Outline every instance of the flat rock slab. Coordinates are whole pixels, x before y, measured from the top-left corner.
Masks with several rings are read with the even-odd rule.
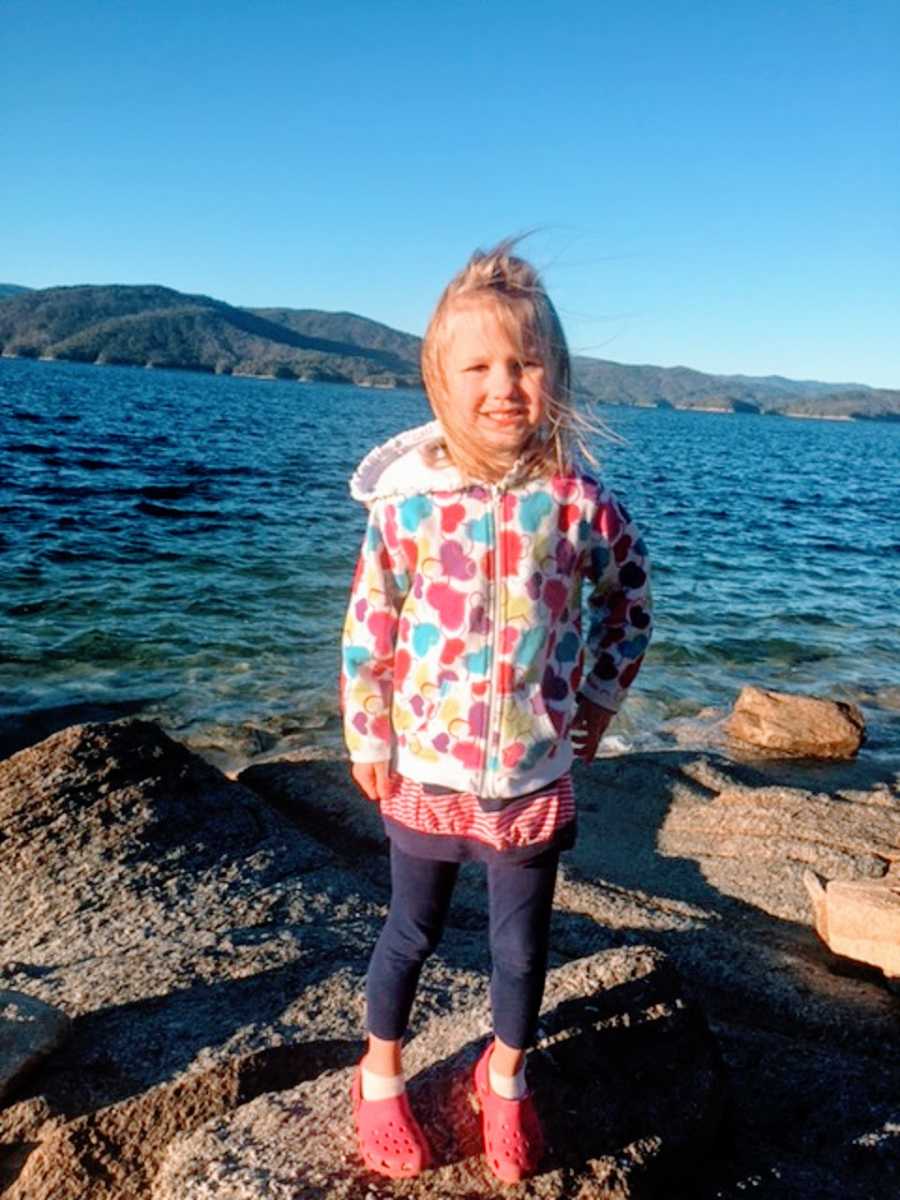
[[[39,1000],[16,991],[0,990],[0,1102],[15,1080],[59,1045],[66,1035],[70,1024],[69,1018],[58,1009]]]
[[[661,951],[642,946],[602,952],[555,969],[549,976],[538,1046],[529,1059],[529,1078],[547,1135],[548,1151],[539,1174],[503,1194],[540,1197],[647,1197],[670,1194],[672,1178],[704,1164],[716,1138],[725,1104],[719,1053],[699,1008],[685,998],[676,972]],[[432,1144],[436,1164],[413,1181],[392,1182],[366,1171],[356,1153],[349,1099],[353,1068],[330,1072],[290,1090],[261,1096],[225,1119],[212,1122],[171,1144],[152,1191],[153,1200],[293,1200],[303,1196],[345,1200],[388,1194],[435,1197],[474,1197],[499,1190],[483,1159],[479,1118],[471,1101],[471,1073],[487,1035],[487,1013],[481,1006],[433,1021],[406,1049],[411,1101]]]
[[[724,725],[724,731],[730,737],[768,752],[783,755],[831,759],[851,758],[857,753],[865,737],[865,724],[861,710],[854,704],[821,698],[773,691],[750,686],[742,688],[731,714]]]
[[[771,862],[775,869],[790,862],[809,865],[825,874],[875,878],[885,875],[894,863],[900,864],[900,806],[854,804],[840,798],[783,787],[730,787],[710,799],[674,805],[666,819],[659,842],[667,853],[709,854],[720,857]]]

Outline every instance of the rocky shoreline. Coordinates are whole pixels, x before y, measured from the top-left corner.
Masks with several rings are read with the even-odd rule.
[[[11,1200],[178,1200],[495,1194],[478,1149],[464,1080],[487,1031],[485,901],[478,869],[463,871],[445,941],[425,971],[408,1054],[412,1088],[434,1136],[440,1165],[417,1180],[396,1184],[365,1174],[353,1153],[347,1100],[350,1072],[359,1053],[363,973],[388,900],[385,847],[376,810],[352,792],[340,760],[283,761],[248,767],[234,782],[147,722],[129,719],[68,727],[0,762],[1,1012],[0,1187]],[[747,1195],[851,1200],[892,1194],[900,1180],[900,1000],[881,971],[833,955],[815,932],[804,871],[830,879],[900,880],[900,773],[865,759],[820,764],[675,750],[602,759],[577,775],[580,821],[577,847],[564,857],[553,927],[553,955],[540,1043],[530,1067],[552,1145],[542,1174],[509,1194],[721,1200]]]

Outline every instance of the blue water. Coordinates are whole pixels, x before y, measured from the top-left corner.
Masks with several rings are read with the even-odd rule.
[[[234,767],[258,756],[341,744],[335,689],[339,630],[364,515],[347,494],[346,477],[371,444],[430,416],[421,393],[2,359],[0,370],[0,718],[66,704],[103,703],[139,711],[214,761]],[[900,755],[900,640],[897,628],[900,564],[897,482],[900,477],[900,429],[896,425],[610,408],[604,414],[626,445],[599,444],[604,473],[642,524],[653,557],[657,631],[648,660],[613,731],[622,745],[666,745],[672,720],[730,705],[744,682],[860,702],[869,724],[869,754]]]

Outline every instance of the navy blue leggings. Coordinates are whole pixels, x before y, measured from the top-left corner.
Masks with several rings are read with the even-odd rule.
[[[491,960],[491,1002],[495,1034],[510,1047],[526,1049],[534,1038],[545,981],[551,911],[558,864],[558,851],[553,850],[522,864],[490,863],[487,868]],[[441,938],[460,863],[431,860],[408,855],[390,843],[392,894],[389,915],[370,960],[366,989],[368,1032],[386,1040],[400,1040],[406,1031],[421,968]]]

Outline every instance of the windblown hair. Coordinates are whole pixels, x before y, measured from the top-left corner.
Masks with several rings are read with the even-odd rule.
[[[476,445],[470,431],[450,404],[444,362],[448,343],[450,319],[459,312],[489,306],[524,361],[537,355],[544,365],[543,421],[524,447],[520,465],[522,477],[534,478],[571,470],[577,457],[595,462],[584,441],[587,434],[600,430],[600,425],[575,409],[572,393],[570,356],[561,322],[535,267],[511,252],[518,239],[507,239],[488,251],[476,251],[462,270],[450,281],[439,300],[426,331],[421,352],[422,375],[429,401],[443,429],[446,443],[442,449],[467,480],[495,480],[505,474],[510,464],[500,465]]]

